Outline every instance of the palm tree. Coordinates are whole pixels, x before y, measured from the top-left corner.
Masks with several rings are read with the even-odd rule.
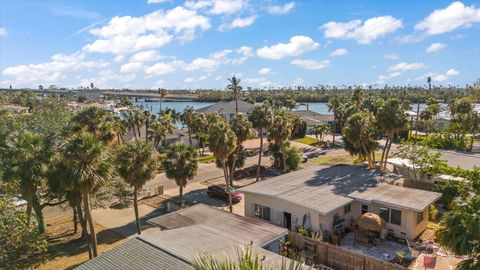
[[[229,83],[230,83],[227,87],[228,90],[232,91],[233,96],[235,100],[235,111],[237,116],[238,114],[238,99],[241,94],[242,88],[240,85],[241,80],[240,79],[233,76],[233,77],[228,79]]]
[[[159,111],[159,115],[162,111],[162,102],[165,97],[167,94],[167,90],[162,88],[159,88],[158,91],[160,98]]]
[[[236,165],[242,145],[246,140],[253,137],[252,123],[248,119],[245,115],[238,115],[231,121],[231,128],[236,136],[236,152],[233,158],[232,166],[229,173],[230,177],[230,185],[233,185],[233,176],[235,172]]]
[[[112,165],[109,161],[110,157],[105,145],[93,135],[84,131],[73,136],[66,144],[63,149],[61,158],[64,170],[63,172],[65,181],[68,181],[73,190],[77,190],[82,194],[86,221],[89,223],[90,237],[89,245],[91,249],[93,257],[97,257],[97,242],[93,220],[90,208],[90,193],[100,186],[108,182],[111,178]]]
[[[262,105],[254,107],[249,116],[249,119],[252,124],[253,128],[257,129],[258,133],[260,137],[260,143],[258,163],[256,175],[256,181],[260,180],[259,179],[261,164],[261,160],[263,152],[263,131],[268,129],[270,124],[271,114],[271,110],[266,104],[262,104]]]
[[[104,142],[108,142],[112,140],[115,136],[113,129],[112,120],[109,113],[106,110],[93,106],[87,108],[76,115],[72,118],[73,126],[73,131],[85,131],[90,133],[98,137]]]
[[[427,81],[430,92],[431,90],[431,82],[432,80],[430,76],[428,76]]]
[[[195,133],[195,137],[198,143],[198,148],[202,147],[202,156],[204,153],[205,144],[208,134],[209,124],[208,119],[206,115],[202,113],[198,113],[200,114],[196,114],[193,124],[192,128],[192,132]]]
[[[346,125],[343,130],[343,138],[345,145],[345,150],[349,152],[352,155],[358,155],[359,158],[364,160],[367,159],[369,168],[373,168],[374,161],[375,157],[375,150],[378,144],[375,139],[376,131],[374,119],[373,115],[369,112],[359,112],[350,116],[347,121]]]
[[[332,142],[334,148],[335,146],[335,137],[337,128],[337,124],[339,119],[340,109],[340,105],[341,107],[340,101],[337,95],[334,95],[329,99],[328,104],[328,108],[329,112],[333,112],[334,118],[334,124],[332,130],[333,140]]]
[[[228,177],[228,170],[226,165],[226,161],[229,155],[235,150],[236,144],[236,138],[235,134],[231,129],[228,123],[224,121],[222,121],[215,124],[210,128],[209,135],[209,148],[212,153],[221,164],[224,172],[225,181],[229,198],[229,206],[230,212],[233,212],[232,204],[231,191],[230,183]]]
[[[116,136],[117,142],[117,144],[120,144],[125,141],[124,140],[123,136],[127,133],[128,125],[128,123],[126,119],[121,119],[120,117],[116,116],[114,117],[113,118],[113,130]]]
[[[406,102],[401,101],[400,99],[394,98],[389,98],[379,109],[377,113],[376,119],[377,123],[381,130],[387,134],[387,138],[385,144],[382,154],[382,158],[380,164],[380,168],[385,170],[386,168],[388,158],[392,143],[395,135],[397,135],[400,131],[408,129],[408,120],[406,112],[409,106]]]
[[[163,161],[163,166],[165,170],[167,178],[174,179],[179,189],[180,206],[184,205],[183,204],[183,189],[187,184],[188,180],[191,180],[195,175],[198,168],[197,153],[193,146],[182,143],[176,143],[171,146],[168,152],[166,157]]]
[[[313,128],[313,132],[315,136],[318,141],[322,141],[325,135],[329,133],[330,131],[331,130],[329,125],[325,123],[326,124],[319,125],[315,125]]]
[[[30,220],[32,208],[33,208],[38,224],[38,229],[40,233],[44,233],[44,220],[39,195],[39,188],[43,186],[45,174],[52,154],[52,149],[41,135],[32,133],[28,131],[21,131],[11,135],[4,148],[1,152],[3,179],[6,181],[18,183],[22,197],[27,201],[27,208],[26,210],[28,222]]]
[[[122,145],[117,154],[115,163],[116,163],[119,175],[129,184],[134,188],[134,208],[136,223],[137,233],[141,235],[138,210],[138,190],[142,188],[145,183],[156,175],[158,167],[158,157],[156,151],[149,143],[138,140],[134,140],[126,144]]]
[[[149,136],[149,139],[153,141],[153,145],[157,148],[162,140],[164,140],[167,135],[173,132],[174,126],[173,124],[173,120],[169,114],[165,114],[158,118],[157,118],[151,122],[148,132]]]
[[[186,125],[188,130],[189,143],[192,147],[193,146],[191,137],[192,129],[195,119],[195,112],[192,106],[187,106],[184,110],[181,116],[181,121]]]
[[[293,127],[293,121],[295,117],[290,111],[283,109],[278,109],[273,112],[273,117],[270,124],[269,131],[269,138],[277,144],[279,144],[282,155],[283,169],[283,173],[287,173],[286,159],[285,142],[291,135]]]

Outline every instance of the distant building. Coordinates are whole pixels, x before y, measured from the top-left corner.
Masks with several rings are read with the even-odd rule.
[[[329,124],[333,127],[334,119],[334,115],[320,114],[316,112],[308,110],[297,110],[292,112],[307,123],[307,133],[312,133],[315,126],[318,126],[324,124]]]
[[[293,230],[299,225],[317,231],[320,235],[337,231],[341,231],[354,225],[359,217],[368,212],[379,215],[386,222],[386,229],[399,238],[414,239],[427,228],[428,207],[440,198],[442,194],[434,192],[402,187],[385,183],[399,176],[367,169],[361,166],[347,165],[339,165],[335,166],[315,166],[279,176],[266,181],[259,182],[237,190],[244,193],[245,211],[245,216],[257,218]]]
[[[220,101],[216,103],[196,110],[197,113],[217,113],[221,116],[228,121],[232,120],[235,116],[236,108],[235,100],[230,101]],[[254,105],[244,101],[238,99],[238,110],[240,114],[248,114],[252,110]]]

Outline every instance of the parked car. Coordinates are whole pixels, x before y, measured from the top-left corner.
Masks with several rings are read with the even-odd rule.
[[[224,185],[212,185],[207,188],[207,195],[212,198],[215,198],[220,199],[227,202],[229,201],[228,194],[226,190],[226,186]],[[240,202],[243,197],[240,192],[234,191],[235,192],[231,192],[232,202],[232,203],[236,203]]]

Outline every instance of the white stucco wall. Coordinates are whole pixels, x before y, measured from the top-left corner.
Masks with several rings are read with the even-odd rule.
[[[345,218],[344,226],[348,227],[357,219],[361,216],[361,207],[363,203],[359,202],[353,202],[349,213],[345,214],[343,205],[336,211],[327,216],[321,215],[315,211],[280,199],[254,194],[244,194],[245,210],[245,216],[251,217],[255,218],[254,207],[255,204],[270,207],[270,215],[271,219],[270,223],[283,227],[285,227],[283,223],[283,213],[288,211],[292,216],[292,223],[291,227],[293,231],[296,226],[302,225],[304,215],[309,213],[313,230],[320,232],[320,224],[324,224],[325,228],[332,233],[333,225],[334,215]],[[401,211],[401,225],[386,223],[386,229],[392,229],[394,234],[398,237],[402,237],[402,231],[408,239],[413,239],[425,230],[427,226],[427,212],[424,213],[424,219],[421,223],[417,224],[417,216],[416,212],[403,209],[395,209]],[[368,212],[379,214],[379,207],[392,208],[375,204],[367,204],[369,207]]]

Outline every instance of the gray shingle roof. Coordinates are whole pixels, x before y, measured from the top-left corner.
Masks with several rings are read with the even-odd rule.
[[[83,270],[127,270],[148,269],[171,270],[184,270],[193,269],[189,263],[182,259],[169,253],[160,247],[146,241],[139,237],[135,237],[120,245],[103,253],[99,256],[82,264],[74,269]]]
[[[356,199],[366,201],[375,202],[415,211],[422,211],[430,204],[442,197],[440,193],[426,191],[407,188],[381,183],[387,177],[393,176],[386,174],[360,166],[346,165],[344,166],[338,165],[336,166],[315,166],[279,176],[274,178],[247,186],[238,190],[241,192],[262,195],[286,201],[304,207],[312,209],[323,215],[327,215]]]
[[[334,121],[334,115],[320,114],[316,112],[308,110],[294,110],[293,113],[304,120],[308,125],[318,125],[329,122]]]
[[[216,103],[196,110],[196,112],[201,113],[214,113],[216,112],[220,114],[224,114],[235,113],[235,100],[231,100],[233,101],[221,101]],[[252,110],[253,106],[253,105],[244,101],[240,100],[238,100],[238,104],[239,112],[242,113],[248,113]]]

